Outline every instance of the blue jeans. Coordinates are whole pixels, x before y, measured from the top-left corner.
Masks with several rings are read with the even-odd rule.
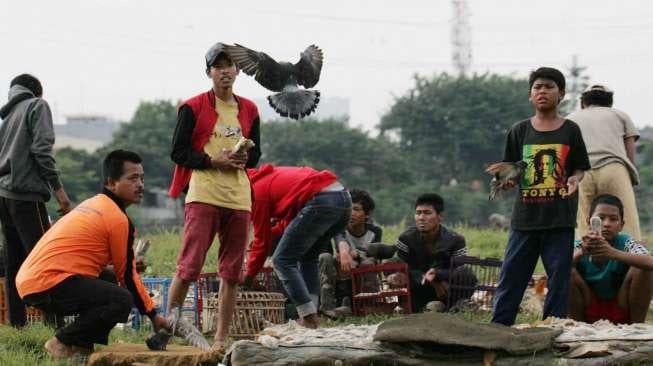
[[[301,317],[316,313],[319,293],[318,257],[334,235],[345,230],[351,214],[351,197],[347,191],[340,191],[336,192],[322,192],[318,193],[306,203],[284,232],[277,247],[272,256],[273,266],[290,299],[296,306],[298,314]]]
[[[570,227],[541,230],[523,231],[516,230],[511,231],[494,303],[492,322],[508,325],[514,324],[525,290],[532,275],[538,259],[541,256],[547,275],[547,286],[548,290],[543,309],[543,319],[552,316],[566,319],[567,313],[569,288],[571,273],[573,251],[574,229]]]

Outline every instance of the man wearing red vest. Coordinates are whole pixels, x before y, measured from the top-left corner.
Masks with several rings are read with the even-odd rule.
[[[276,167],[266,164],[259,169],[248,169],[255,200],[252,211],[255,237],[251,249],[246,272],[245,282],[249,282],[256,275],[263,265],[272,244],[279,238],[279,242],[272,255],[273,266],[289,297],[294,304],[304,326],[314,328],[318,326],[317,310],[319,290],[318,256],[330,242],[331,238],[344,231],[351,215],[351,198],[349,192],[337,181],[337,177],[330,171],[318,171],[309,167]],[[277,224],[271,228],[271,219],[276,220]]]
[[[246,167],[255,167],[260,157],[259,124],[258,110],[253,102],[233,93],[233,85],[239,71],[226,53],[222,43],[216,43],[206,54],[206,73],[213,83],[212,89],[185,101],[179,108],[177,125],[173,139],[172,159],[176,164],[169,194],[173,199],[185,191],[185,218],[182,249],[178,256],[176,273],[170,289],[168,309],[170,321],[174,322],[179,314],[178,310],[185,300],[190,283],[197,280],[214,237],[218,233],[220,245],[218,257],[220,279],[218,325],[213,346],[214,350],[222,348],[231,322],[250,224],[251,198],[250,182],[245,171]],[[242,136],[254,140],[255,146],[247,152],[233,153],[232,149]]]

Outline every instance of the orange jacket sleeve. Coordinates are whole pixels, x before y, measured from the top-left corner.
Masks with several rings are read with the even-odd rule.
[[[133,240],[134,230],[128,219],[123,222],[117,224],[110,230],[109,237],[109,243],[111,255],[111,259],[119,284],[127,289],[131,293],[135,306],[139,309],[140,313],[149,315],[151,317],[156,314],[155,307],[153,302],[141,279],[136,270],[135,261],[133,250]]]

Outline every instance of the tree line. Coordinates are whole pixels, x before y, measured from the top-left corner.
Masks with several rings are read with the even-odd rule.
[[[380,119],[377,136],[353,126],[344,118],[261,121],[261,163],[295,166],[305,165],[334,171],[348,187],[369,190],[378,205],[373,218],[383,224],[394,224],[411,219],[414,200],[419,193],[438,192],[445,198],[447,221],[485,226],[489,215],[495,212],[509,215],[513,199],[509,196],[499,201],[488,201],[489,176],[484,173],[485,166],[502,158],[505,134],[512,124],[531,115],[532,109],[527,99],[528,83],[525,79],[493,74],[486,74],[461,77],[440,73],[430,77],[414,76],[414,87],[397,97],[387,113]],[[173,167],[169,156],[176,119],[176,101],[142,101],[129,123],[122,124],[110,143],[93,153],[67,148],[57,151],[56,156],[64,184],[72,200],[78,202],[97,192],[99,185],[99,163],[106,152],[118,148],[134,150],[143,156],[147,187],[168,188]],[[643,198],[653,194],[653,153],[653,144],[650,149],[645,147],[640,155],[641,184],[637,193]],[[642,224],[646,227],[652,219],[641,206]]]

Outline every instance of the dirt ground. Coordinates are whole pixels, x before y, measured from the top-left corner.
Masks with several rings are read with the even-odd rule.
[[[168,346],[166,351],[150,351],[145,344],[116,343],[109,346],[97,352],[93,353],[89,359],[88,366],[173,366],[196,365],[217,365],[222,359],[225,354],[216,352],[203,352],[195,347],[176,345],[173,344]]]

